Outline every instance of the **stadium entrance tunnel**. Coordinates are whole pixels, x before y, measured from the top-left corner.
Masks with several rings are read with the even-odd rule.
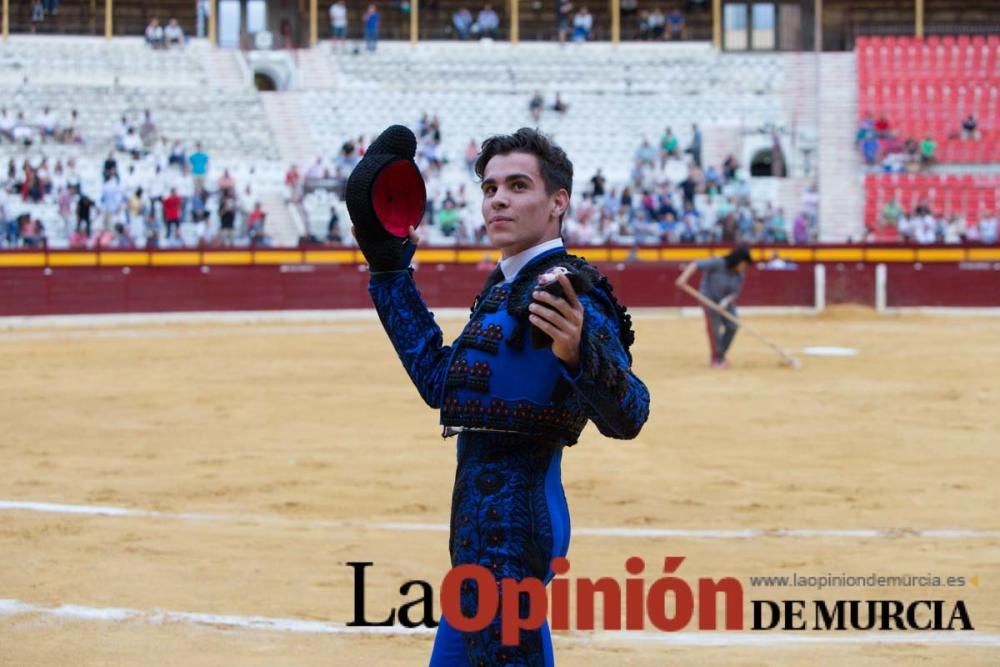
[[[260,91],[285,91],[292,87],[296,73],[296,66],[289,54],[283,51],[250,51],[245,54],[248,67],[252,74],[255,87]]]
[[[259,91],[266,91],[264,92],[275,91],[278,89],[275,81],[267,72],[257,71],[254,74],[254,82],[255,88]]]
[[[750,163],[750,173],[751,177],[787,177],[787,172],[784,161],[779,153],[776,155],[774,148],[765,148],[754,153]],[[778,159],[778,165],[774,164],[776,156]]]

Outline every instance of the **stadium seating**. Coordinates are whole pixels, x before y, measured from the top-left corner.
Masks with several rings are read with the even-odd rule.
[[[1000,36],[977,36],[915,38],[873,37],[859,39],[857,45],[858,86],[858,117],[886,115],[893,129],[898,129],[903,137],[912,136],[919,138],[929,134],[938,142],[937,161],[942,162],[967,163],[1000,162]],[[981,135],[979,141],[964,141],[959,138],[962,119],[971,113],[977,118]]]
[[[948,216],[956,214],[968,221],[977,221],[982,213],[996,211],[1000,186],[1000,174],[977,175],[965,174],[958,175],[914,174],[893,175],[887,174],[871,174],[866,177],[865,225],[870,229],[878,228],[882,210],[886,203],[894,199],[905,212],[911,211],[921,202],[925,202],[936,216]]]

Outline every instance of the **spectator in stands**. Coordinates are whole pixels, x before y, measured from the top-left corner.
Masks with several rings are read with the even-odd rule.
[[[163,32],[164,38],[164,46],[167,48],[174,46],[182,47],[184,43],[184,37],[183,30],[177,21],[178,20],[172,18]]]
[[[634,156],[635,162],[642,166],[654,167],[656,157],[656,152],[647,138],[643,138],[641,145],[636,151]]]
[[[779,207],[768,220],[766,226],[764,233],[764,241],[769,243],[780,244],[784,244],[788,243],[788,235],[787,226],[785,218],[784,209]]]
[[[337,212],[336,206],[331,206],[331,213],[327,225],[326,243],[333,245],[343,245],[343,240],[339,224],[339,216]]]
[[[83,233],[88,240],[91,236],[92,224],[92,215],[96,207],[96,203],[80,190],[77,201],[76,208],[76,230]]]
[[[450,198],[446,198],[437,213],[437,224],[442,234],[446,237],[453,237],[458,227],[459,219],[458,212],[455,207],[454,201]]]
[[[42,112],[39,116],[36,123],[37,128],[42,141],[49,137],[56,139],[60,129],[57,117],[50,107],[45,106]]]
[[[143,145],[147,151],[152,148],[157,138],[157,127],[153,119],[149,109],[145,109],[143,115],[143,119],[139,129],[139,136]]]
[[[664,166],[668,157],[676,157],[679,146],[679,140],[672,132],[671,127],[667,127],[660,139],[661,159],[661,170]]]
[[[123,140],[122,145],[123,150],[129,154],[133,159],[137,160],[146,154],[142,141],[133,127],[129,127]]]
[[[223,245],[228,247],[233,245],[235,233],[236,202],[234,197],[226,196],[221,196],[219,209],[220,229],[220,239]]]
[[[194,152],[189,156],[188,160],[190,167],[195,189],[203,189],[205,186],[205,180],[208,172],[209,164],[209,155],[204,151],[201,142],[196,142]]]
[[[119,180],[113,177],[110,177],[105,180],[101,190],[101,203],[100,208],[103,215],[103,230],[110,230],[121,214],[124,201],[123,195],[121,191]]]
[[[570,31],[570,14],[573,8],[573,4],[568,0],[555,0],[556,12],[557,38],[560,44],[564,44]]]
[[[717,195],[721,193],[722,181],[722,177],[717,167],[713,165],[709,165],[704,173],[706,193],[711,196]]]
[[[203,38],[207,36],[206,26],[211,10],[210,4],[211,0],[197,0],[197,5],[196,34],[198,38]]]
[[[554,102],[552,108],[553,110],[561,115],[566,113],[568,110],[568,104],[561,98],[561,94],[558,92],[556,92]]]
[[[153,17],[150,21],[145,31],[145,40],[148,45],[155,49],[159,49],[165,47],[164,38],[164,31],[157,18]]]
[[[466,147],[464,154],[464,160],[470,177],[474,177],[474,165],[479,153],[479,147],[474,138],[470,138],[470,140]]]
[[[363,19],[366,48],[369,53],[374,53],[377,48],[379,26],[380,16],[374,3],[369,5]]]
[[[620,12],[623,17],[632,17],[636,15],[638,10],[638,0],[620,0]]]
[[[870,165],[874,165],[878,162],[879,144],[879,140],[873,132],[868,134],[861,140],[861,150],[866,164]]]
[[[37,27],[44,21],[45,15],[44,7],[41,0],[34,0],[31,13],[31,32],[33,33],[37,31]]]
[[[224,169],[222,174],[218,180],[217,185],[218,190],[222,195],[229,196],[235,195],[236,189],[236,184],[228,169]]]
[[[125,206],[126,216],[126,223],[128,227],[132,231],[131,235],[135,238],[138,239],[143,237],[142,231],[144,227],[144,222],[146,215],[146,209],[142,187],[134,189]]]
[[[247,231],[251,245],[268,245],[268,239],[265,230],[266,213],[263,211],[261,202],[257,201],[247,217]]]
[[[815,240],[818,227],[818,219],[820,200],[820,196],[817,185],[814,183],[809,185],[802,195],[801,202],[802,211],[806,215],[809,225],[810,239]]]
[[[967,140],[978,140],[980,137],[977,120],[971,112],[967,117],[963,119],[961,125],[962,125],[961,138]]]
[[[579,9],[574,18],[573,25],[573,42],[580,42],[588,41],[591,36],[593,25],[593,15],[589,13],[588,7],[584,6]]]
[[[936,159],[936,152],[937,144],[933,137],[928,133],[920,144],[920,162],[922,167],[927,167],[935,163]]]
[[[856,133],[855,140],[856,143],[859,147],[861,143],[869,134],[875,133],[874,123],[875,123],[870,113],[866,113],[861,122]]]
[[[529,110],[535,122],[539,122],[544,108],[544,99],[540,91],[536,90],[529,102]]]
[[[952,213],[944,229],[944,242],[948,244],[956,244],[965,242],[966,232],[966,222],[959,215]]]
[[[66,177],[66,183],[68,188],[79,189],[81,182],[81,180],[76,168],[76,163],[74,158],[70,158],[67,160],[65,173]]]
[[[166,228],[166,238],[170,239],[179,234],[179,230],[182,219],[182,211],[183,201],[175,188],[171,188],[167,197],[164,198],[162,203],[163,211],[163,216]]]
[[[599,202],[603,200],[606,190],[606,179],[602,172],[600,166],[590,180],[591,186],[590,192],[595,201]]]
[[[32,217],[29,213],[24,213],[20,218],[20,233],[23,246],[30,248],[44,246],[46,241],[45,230],[43,223],[38,219]]]
[[[346,49],[347,23],[347,9],[344,0],[337,0],[330,5],[329,14],[333,46],[333,50],[342,52]]]
[[[174,166],[179,169],[187,164],[187,156],[183,145],[180,141],[175,140],[172,145],[168,155],[167,164],[170,166]]]
[[[301,202],[303,193],[302,190],[302,180],[301,175],[297,168],[297,164],[292,163],[285,176],[285,183],[288,200],[296,203]]]
[[[902,214],[902,210],[895,198],[891,198],[885,205],[882,212],[882,225],[894,228],[897,226],[899,218]]]
[[[991,216],[986,210],[982,210],[978,224],[978,231],[979,241],[984,244],[992,245],[998,243],[998,231],[1000,231],[1000,225],[995,214]]]
[[[684,152],[691,155],[696,166],[701,167],[702,165],[702,156],[703,140],[701,132],[697,124],[693,122],[692,127],[692,137],[691,142]]]
[[[659,40],[663,38],[666,24],[666,17],[659,8],[655,8],[648,14],[645,33],[648,40]]]
[[[890,129],[890,124],[888,119],[885,114],[881,114],[874,125],[874,129],[878,137],[881,138],[888,136]]]
[[[15,143],[30,147],[34,141],[36,132],[34,128],[29,125],[25,119],[23,112],[18,112],[12,132]]]
[[[799,212],[793,222],[793,243],[799,245],[808,244],[810,240],[809,226],[809,222],[804,212]]]
[[[499,26],[499,18],[490,4],[486,4],[478,13],[474,30],[476,30],[481,38],[497,39]]]
[[[722,166],[724,183],[727,184],[735,180],[736,178],[738,168],[738,164],[735,158],[731,153],[725,159]]]
[[[79,115],[77,109],[71,109],[70,120],[64,128],[60,137],[61,142],[67,144],[75,144],[77,145],[85,143],[80,127]]]
[[[473,17],[467,8],[461,7],[453,13],[451,20],[454,31],[454,35],[460,40],[467,40],[470,36],[473,24]]]
[[[682,40],[686,39],[686,23],[684,15],[679,8],[675,7],[667,17],[667,24],[669,31],[669,37],[673,40]]]

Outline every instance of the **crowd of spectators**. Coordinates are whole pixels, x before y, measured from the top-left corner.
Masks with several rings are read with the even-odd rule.
[[[702,167],[702,133],[694,123],[685,143],[667,126],[657,145],[644,138],[636,151],[628,182],[611,185],[600,168],[590,179],[585,191],[575,196],[562,228],[567,242],[580,245],[602,244],[647,245],[711,243],[812,243],[818,239],[819,194],[815,185],[806,188],[796,214],[791,218],[773,202],[754,201],[744,171],[731,154],[721,164]],[[479,245],[488,243],[476,191],[473,169],[480,145],[471,137],[462,156],[468,179],[445,179],[442,168],[450,159],[441,153],[441,123],[436,115],[425,113],[412,125],[419,142],[415,159],[424,176],[427,189],[427,204],[421,227],[429,243]],[[284,178],[290,200],[299,204],[313,189],[331,190],[342,202],[348,174],[364,153],[364,138],[346,141],[331,165],[320,157],[303,173],[293,164]],[[347,236],[334,206],[323,239],[313,237],[312,241],[341,244]],[[528,104],[532,115],[546,105],[538,92]]]
[[[34,119],[28,120],[22,110],[9,110],[5,107],[0,107],[0,143],[9,142],[25,147],[49,141],[66,144],[81,144],[86,143],[80,128],[79,114],[75,108],[71,110],[68,118],[64,120],[56,111],[46,105]]]
[[[867,229],[865,240],[874,241],[886,237],[888,231],[902,242],[928,245],[933,244],[947,244],[978,243],[992,245],[998,243],[998,221],[996,213],[982,208],[976,220],[968,220],[957,214],[935,213],[926,199],[921,200],[911,211],[905,211],[896,199],[891,199],[884,205],[880,215],[879,228]]]
[[[639,147],[629,182],[618,187],[609,186],[600,169],[590,179],[589,186],[576,202],[564,227],[564,236],[569,243],[582,245],[593,244],[648,245],[714,243],[810,243],[817,239],[819,194],[813,185],[803,194],[800,212],[789,222],[784,210],[771,202],[753,203],[749,186],[732,156],[728,157],[724,169],[710,164],[704,171],[693,158],[682,158],[676,138],[668,129],[658,150],[646,139]]]
[[[145,30],[145,41],[152,49],[166,49],[184,46],[185,38],[183,30],[176,19],[170,19],[166,26],[161,25],[157,17],[153,17],[150,21]]]
[[[900,131],[892,126],[891,122],[884,113],[876,119],[869,114],[864,117],[859,125],[855,139],[856,144],[866,164],[870,167],[877,167],[888,173],[917,172],[936,164],[937,159],[938,140],[929,132],[921,138],[911,135],[904,139]],[[974,141],[979,141],[981,137],[975,115],[969,113],[947,138]]]
[[[3,248],[34,247],[46,242],[46,228],[39,216],[46,205],[58,215],[48,223],[62,226],[61,232],[72,248],[172,248],[196,245],[270,244],[265,228],[266,214],[249,185],[239,186],[226,168],[216,180],[210,181],[210,157],[198,141],[190,147],[184,140],[159,135],[152,113],[148,109],[134,119],[125,114],[113,126],[110,143],[114,146],[102,163],[78,164],[75,157],[51,160],[43,155],[9,160],[0,182],[0,224]],[[90,175],[99,173],[99,179],[82,179],[82,169]],[[101,183],[91,191],[84,184],[97,180]],[[36,131],[45,137],[44,127]]]

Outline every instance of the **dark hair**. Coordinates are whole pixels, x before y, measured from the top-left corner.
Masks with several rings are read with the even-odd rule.
[[[556,145],[543,133],[531,128],[522,128],[510,135],[495,135],[484,141],[474,167],[476,175],[482,180],[488,162],[497,155],[506,155],[517,151],[533,155],[537,158],[541,175],[545,184],[546,192],[551,195],[560,189],[565,189],[568,194],[572,195],[573,166],[563,149]]]
[[[742,262],[746,262],[748,265],[752,263],[751,253],[748,247],[742,245],[735,248],[724,257],[727,269],[732,269],[739,265]]]

